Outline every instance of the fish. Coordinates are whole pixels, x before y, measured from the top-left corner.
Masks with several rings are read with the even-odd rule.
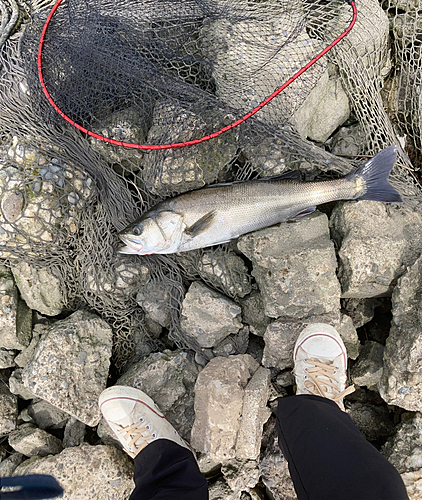
[[[159,203],[118,234],[125,246],[117,250],[123,254],[134,254],[141,255],[178,253],[211,246],[228,242],[244,234],[283,222],[297,220],[315,211],[318,205],[339,200],[370,200],[387,203],[402,203],[401,195],[391,185],[388,180],[391,171],[397,159],[397,146],[389,146],[352,172],[337,180],[303,182],[299,171],[292,171],[281,176],[213,185],[185,193]]]

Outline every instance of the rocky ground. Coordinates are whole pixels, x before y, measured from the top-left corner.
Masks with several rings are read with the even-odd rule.
[[[338,329],[348,349],[350,378],[358,390],[346,398],[346,410],[364,434],[400,471],[413,500],[420,498],[422,467],[422,404],[420,298],[421,283],[422,215],[410,209],[366,201],[338,203],[328,215],[320,211],[295,223],[281,224],[239,238],[236,257],[250,268],[254,280],[248,293],[237,303],[199,281],[193,282],[184,297],[181,324],[185,333],[200,344],[211,359],[208,363],[192,352],[176,349],[153,353],[130,365],[118,379],[111,377],[112,328],[92,312],[79,311],[62,318],[63,297],[60,284],[45,273],[23,263],[1,268],[0,281],[0,436],[0,476],[41,472],[54,474],[67,490],[66,498],[128,497],[132,488],[132,461],[123,453],[101,416],[96,402],[103,388],[114,383],[138,387],[149,394],[198,453],[200,467],[210,480],[210,499],[295,499],[285,459],[277,446],[274,426],[277,398],[293,395],[292,349],[299,332],[310,322],[329,322]]]
[[[349,378],[357,390],[345,399],[346,410],[368,440],[384,454],[403,476],[411,500],[422,500],[422,256],[422,213],[409,207],[363,201],[332,204],[297,222],[278,225],[243,236],[233,243],[223,258],[237,280],[211,289],[211,284],[223,276],[211,252],[203,252],[199,277],[188,285],[181,310],[181,328],[187,340],[200,346],[205,355],[179,349],[170,341],[161,352],[153,352],[130,364],[117,377],[112,361],[113,326],[89,311],[66,311],[66,286],[47,271],[13,259],[10,267],[0,266],[0,477],[41,472],[54,475],[64,487],[66,500],[109,498],[127,499],[133,488],[133,462],[122,450],[100,414],[97,403],[99,395],[108,385],[121,384],[143,389],[197,452],[199,464],[210,483],[210,500],[291,500],[296,498],[286,461],[277,445],[275,414],[278,398],[293,396],[292,351],[299,332],[310,323],[328,322],[337,328],[345,343],[349,358]],[[303,105],[294,112],[292,124],[302,136],[337,154],[358,155],[364,148],[363,130],[351,112],[350,102],[342,86],[337,66],[329,62]],[[358,2],[368,14],[362,15],[350,37],[351,43],[372,46],[380,63],[370,69],[383,76],[389,64],[387,15],[374,0]],[[168,292],[149,279],[148,270],[141,265],[130,268],[122,264],[121,274],[132,272],[145,278],[145,285],[137,293],[137,301],[142,308],[150,335],[163,339],[170,324]],[[259,47],[251,44],[246,55],[236,34],[224,47],[217,46],[228,25],[210,25],[208,36],[216,38],[209,55],[217,68],[248,55],[245,72]],[[264,155],[265,144],[244,155],[268,174],[280,173],[285,165],[278,155]],[[0,224],[16,221],[21,204],[12,186],[8,186],[12,194],[1,201]],[[58,227],[62,222],[43,198],[41,186],[38,191],[45,210],[38,213],[39,220]],[[250,100],[232,104],[249,111],[252,101],[266,97],[276,84],[270,80],[260,96],[250,92]],[[84,209],[77,201],[89,198],[89,190],[69,193],[75,211]],[[108,292],[118,288],[104,277],[104,283],[87,280],[92,293],[101,287]],[[172,162],[167,182],[177,189],[180,163]],[[221,154],[221,169],[236,152],[211,143]],[[48,182],[61,168],[41,168],[44,191]],[[217,82],[222,103],[232,93],[224,81]],[[18,161],[19,142],[0,154]],[[0,161],[2,189],[13,176]],[[215,172],[205,171],[196,188],[215,178]],[[262,118],[284,123],[274,110]],[[9,235],[0,227],[0,245],[5,245]],[[118,293],[130,293],[123,278]],[[148,140],[153,143],[156,130],[151,126]],[[49,242],[52,236],[46,231],[40,238]],[[269,73],[276,71],[277,55]],[[76,227],[76,217],[67,220]],[[228,296],[215,289],[226,288]],[[148,171],[150,157],[144,160]]]

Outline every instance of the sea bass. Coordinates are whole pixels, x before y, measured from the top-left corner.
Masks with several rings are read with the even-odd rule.
[[[388,178],[397,158],[397,146],[390,146],[379,153],[353,172],[338,180],[311,182],[300,182],[300,172],[292,172],[278,177],[210,186],[186,193],[160,203],[144,214],[118,235],[126,245],[120,249],[119,253],[144,255],[149,254],[165,254],[183,252],[227,242],[244,234],[286,221],[291,221],[312,213],[318,205],[337,200],[370,200],[388,203],[402,203],[401,195],[388,183]]]

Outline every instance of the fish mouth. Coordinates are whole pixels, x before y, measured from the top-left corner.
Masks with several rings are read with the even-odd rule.
[[[127,245],[118,249],[118,252],[124,254],[138,254],[142,251],[143,247],[143,244],[123,235],[120,235],[121,240]]]

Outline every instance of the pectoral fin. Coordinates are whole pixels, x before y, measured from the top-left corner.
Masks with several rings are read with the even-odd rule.
[[[309,207],[299,212],[287,220],[290,221],[295,221],[303,217],[312,213],[316,210],[317,207],[315,206],[311,206],[313,207]]]
[[[190,237],[194,237],[208,229],[214,221],[216,216],[216,211],[213,211],[206,214],[189,227],[185,229],[184,233]]]

